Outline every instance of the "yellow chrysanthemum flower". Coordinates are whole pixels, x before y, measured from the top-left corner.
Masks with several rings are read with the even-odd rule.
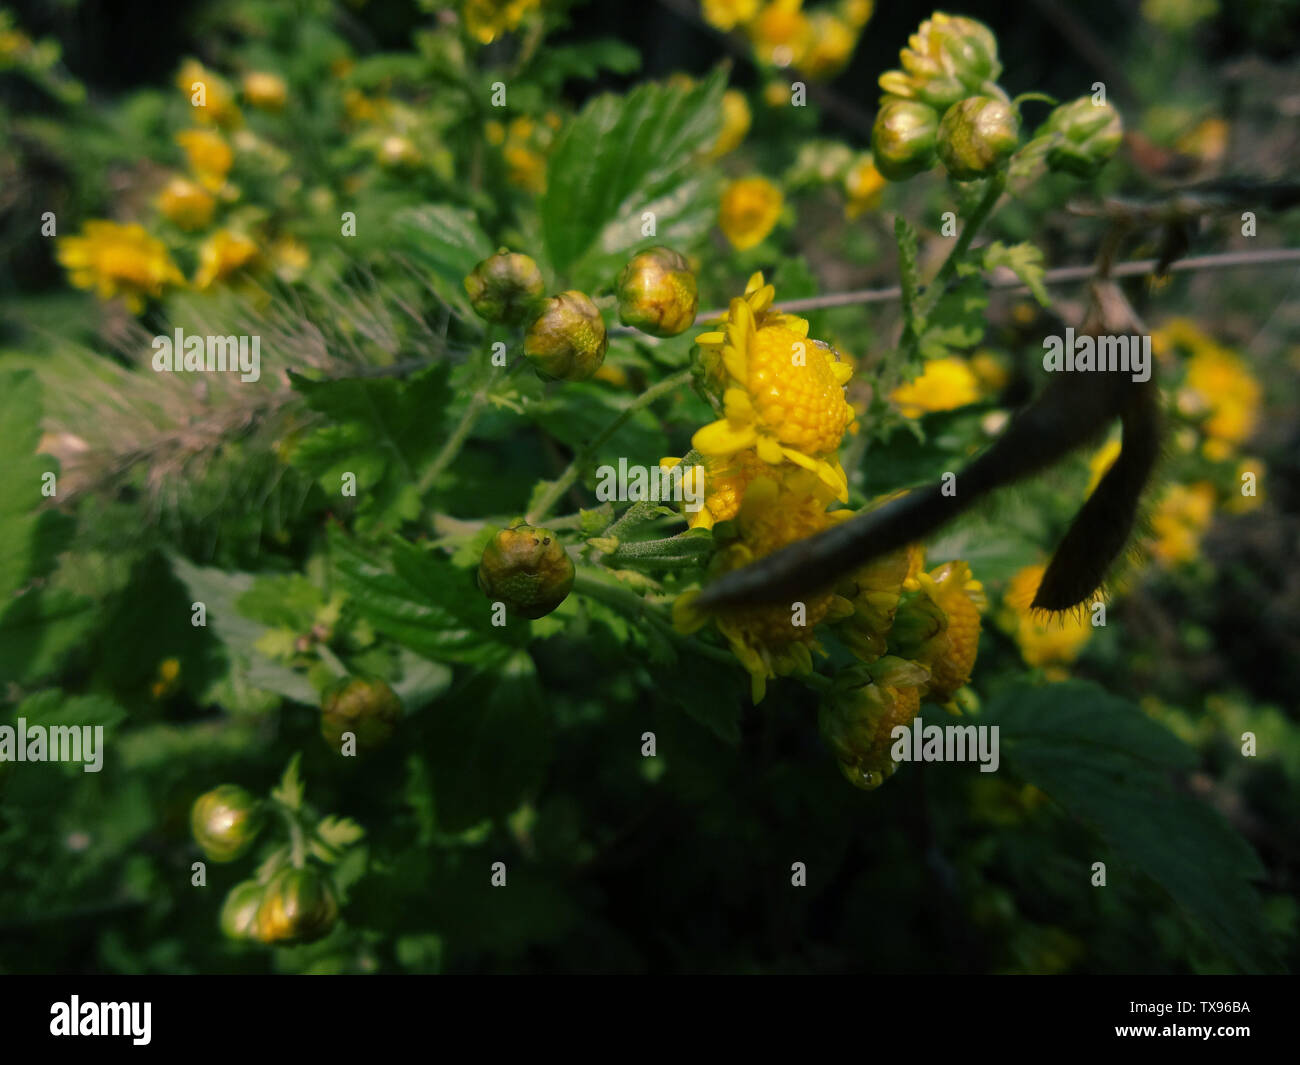
[[[735,249],[743,251],[755,246],[768,236],[780,217],[784,201],[781,190],[769,180],[759,175],[733,181],[725,189],[720,203],[719,226],[727,239]]]
[[[759,0],[702,0],[701,13],[705,21],[716,28],[725,31],[730,31],[738,25],[744,25],[754,18],[759,8]]]
[[[986,603],[982,584],[972,576],[969,564],[964,561],[952,561],[939,567],[928,574],[920,573],[915,577],[923,593],[944,612],[948,621],[943,640],[930,649],[930,653],[918,659],[930,670],[931,675],[927,695],[937,702],[944,703],[951,699],[954,693],[968,682],[976,658],[981,628],[980,613]]]
[[[1193,560],[1199,552],[1201,537],[1213,518],[1215,491],[1213,485],[1205,480],[1188,485],[1174,484],[1169,486],[1151,516],[1152,540],[1148,543],[1151,554],[1162,565],[1167,567]]]
[[[745,95],[737,89],[727,89],[722,98],[723,124],[717,140],[708,153],[708,158],[717,159],[731,152],[741,144],[749,130],[752,120],[752,114]]]
[[[928,361],[922,374],[913,381],[900,386],[890,395],[901,411],[907,418],[920,418],[924,413],[952,410],[977,401],[980,397],[979,382],[967,361],[956,357],[946,357]]]
[[[216,192],[224,186],[227,175],[233,163],[233,150],[221,135],[211,130],[191,129],[176,133],[175,140],[185,153],[190,169],[201,185],[210,191]]]
[[[1200,428],[1210,438],[1204,448],[1208,457],[1216,459],[1227,458],[1235,447],[1248,439],[1255,428],[1261,396],[1260,386],[1243,361],[1233,353],[1216,345],[1198,350],[1188,362],[1185,388],[1178,398],[1180,409],[1209,412]]]
[[[747,27],[756,55],[765,64],[801,67],[812,43],[813,32],[811,20],[802,10],[802,0],[770,0]]]
[[[820,622],[838,620],[852,612],[852,604],[832,591],[822,591],[796,603],[728,608],[711,615],[702,614],[693,606],[697,593],[687,593],[674,601],[674,624],[683,632],[693,632],[712,619],[728,641],[734,654],[751,676],[753,702],[762,701],[768,678],[812,671],[812,652],[820,649],[813,630]],[[845,511],[827,513],[829,496],[818,479],[799,469],[789,469],[775,476],[767,475],[756,478],[747,486],[736,520],[741,535],[721,550],[713,563],[719,573],[739,568],[795,542],[810,537],[849,515]]]
[[[199,268],[195,278],[195,286],[200,289],[206,289],[216,282],[224,280],[254,262],[258,255],[257,245],[246,235],[223,229],[215,233],[204,242],[199,251]]]
[[[849,25],[859,30],[866,25],[874,12],[874,0],[842,0],[840,7],[840,14]]]
[[[211,222],[216,202],[213,196],[198,183],[180,176],[175,176],[163,187],[157,199],[157,207],[166,218],[183,230],[195,230],[204,228]]]
[[[788,462],[814,472],[836,497],[847,501],[847,481],[835,453],[855,414],[845,398],[844,386],[853,373],[847,363],[836,361],[829,350],[808,338],[806,321],[786,317],[760,325],[748,299],[733,299],[724,331],[702,334],[697,341],[703,350],[721,344],[721,363],[727,378],[723,395],[724,417],[696,431],[691,445],[704,456],[724,457],[752,449],[763,463],[776,467]]]
[[[857,44],[858,34],[847,22],[828,11],[816,11],[809,18],[810,42],[806,48],[799,66],[801,72],[811,79],[828,78],[840,72],[847,64]]]
[[[80,236],[60,238],[57,247],[57,258],[68,271],[71,283],[79,288],[94,289],[99,298],[105,300],[121,295],[133,314],[143,310],[146,296],[159,298],[167,285],[184,285],[184,279],[162,242],[152,236],[139,224],[120,225],[108,220],[93,220],[86,223]]]
[[[273,73],[256,71],[246,74],[241,85],[244,97],[249,104],[262,110],[275,111],[282,109],[287,99],[287,85],[283,79]]]
[[[529,11],[539,8],[541,0],[466,0],[462,5],[462,13],[466,27],[472,36],[482,44],[489,44],[501,34],[515,30]]]
[[[1065,667],[1072,663],[1092,635],[1092,625],[1088,618],[1079,613],[1049,615],[1032,609],[1032,603],[1046,570],[1043,564],[1026,566],[1013,576],[1003,597],[1005,609],[1001,619],[1004,627],[1012,633],[1027,664],[1045,668],[1049,676],[1059,678],[1065,674]]]
[[[310,252],[306,244],[290,236],[282,236],[271,246],[270,257],[277,277],[286,282],[296,281],[302,276],[310,263]]]
[[[733,520],[739,512],[746,489],[751,482],[766,472],[767,467],[753,451],[745,450],[726,457],[707,457],[703,466],[698,468],[703,479],[703,504],[697,512],[685,511],[689,527],[712,529],[717,522]],[[694,495],[702,489],[694,480],[696,472],[688,473],[683,492]],[[681,458],[669,457],[661,460],[660,466],[670,469],[680,464]]]
[[[199,120],[227,128],[233,128],[239,125],[242,117],[229,87],[220,76],[209,70],[196,60],[190,59],[184,62],[177,74],[175,83],[191,103]]]
[[[867,153],[859,157],[846,173],[844,179],[844,184],[847,200],[845,211],[848,218],[852,219],[869,210],[873,210],[880,205],[883,191],[887,183],[875,166],[871,156]]]

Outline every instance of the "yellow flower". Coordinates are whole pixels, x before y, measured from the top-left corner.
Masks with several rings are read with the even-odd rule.
[[[807,337],[807,322],[785,316],[760,325],[749,299],[733,299],[723,331],[703,334],[696,339],[705,355],[720,345],[721,367],[725,372],[724,417],[696,431],[691,445],[704,456],[726,457],[750,448],[767,465],[780,466],[787,461],[814,472],[839,499],[847,501],[847,482],[835,452],[855,415],[845,398],[844,386],[853,373],[847,363],[837,361],[830,350]],[[764,293],[759,274],[756,295]]]
[[[1091,621],[1080,613],[1049,615],[1042,611],[1034,611],[1031,605],[1046,569],[1043,564],[1026,566],[1013,576],[1003,597],[1005,611],[1002,618],[1003,625],[1012,632],[1027,664],[1046,668],[1049,675],[1059,677],[1065,671],[1061,668],[1073,662],[1092,635]]]
[[[981,628],[980,611],[986,603],[982,584],[973,578],[969,564],[964,561],[953,561],[940,566],[929,574],[919,573],[916,578],[923,594],[942,610],[948,621],[942,639],[931,643],[926,653],[917,659],[930,670],[931,677],[927,691],[928,697],[939,703],[947,703],[958,689],[968,683],[976,658]]]
[[[1180,409],[1192,408],[1209,412],[1201,427],[1203,432],[1212,439],[1206,443],[1205,451],[1210,458],[1225,459],[1233,447],[1246,441],[1253,431],[1256,423],[1261,394],[1260,386],[1243,361],[1227,349],[1214,345],[1198,350],[1187,363],[1185,393],[1179,396]]]
[[[952,410],[974,402],[980,398],[979,382],[966,360],[955,357],[946,357],[927,361],[924,372],[918,378],[895,389],[891,397],[906,417],[918,418],[925,413]]]
[[[228,86],[224,80],[195,60],[189,59],[182,64],[176,78],[176,85],[186,96],[195,110],[200,121],[208,122],[227,128],[233,128],[241,122],[241,115]]]
[[[749,484],[768,469],[752,450],[744,450],[724,457],[706,457],[700,470],[703,477],[703,503],[698,511],[686,513],[689,528],[712,529],[717,522],[733,520],[739,512],[742,500]],[[693,496],[700,490],[694,480],[696,472],[688,473],[683,492]],[[661,459],[660,466],[670,469],[680,464],[681,458],[670,458]]]
[[[840,15],[851,26],[859,30],[869,21],[874,11],[874,0],[842,0],[840,7]]]
[[[345,115],[352,123],[377,123],[385,121],[391,117],[394,109],[392,101],[384,96],[369,97],[356,88],[349,88],[344,93],[343,99]]]
[[[199,269],[195,279],[195,286],[200,289],[207,289],[214,283],[225,279],[250,264],[258,257],[257,245],[246,235],[223,229],[216,232],[204,242],[199,251]]]
[[[182,229],[189,230],[202,229],[210,223],[215,207],[215,200],[211,194],[195,182],[180,176],[175,176],[164,186],[157,199],[157,207],[165,217]]]
[[[310,262],[310,252],[306,245],[290,236],[282,236],[272,245],[270,255],[277,277],[287,282],[298,280],[305,271]]]
[[[105,300],[121,295],[133,314],[144,310],[144,296],[159,298],[167,285],[184,285],[184,280],[162,242],[151,236],[138,224],[121,225],[107,220],[93,220],[86,223],[80,236],[61,238],[58,242],[57,258],[69,272],[71,283],[76,287],[95,290],[98,297]]]
[[[842,19],[827,11],[817,11],[812,14],[809,21],[811,40],[799,64],[800,70],[811,79],[828,78],[838,73],[846,66],[858,41],[857,32]]]
[[[190,129],[176,134],[175,140],[185,153],[191,171],[202,185],[210,191],[216,192],[223,187],[227,175],[233,163],[233,152],[229,144],[217,132],[201,129]]]
[[[812,41],[812,25],[808,17],[802,10],[802,0],[770,0],[747,28],[756,53],[761,62],[782,67],[801,66]]]
[[[779,188],[766,178],[759,176],[752,176],[731,182],[723,193],[719,215],[719,225],[732,247],[742,251],[755,246],[768,236],[777,223],[783,207],[783,197]]]
[[[812,630],[820,622],[840,619],[853,611],[850,603],[830,590],[806,596],[800,603],[725,608],[711,617],[727,640],[734,654],[751,676],[752,699],[756,704],[764,697],[768,678],[812,671],[812,652],[820,649]],[[847,516],[848,512],[827,513],[829,495],[819,480],[805,471],[788,468],[779,474],[759,476],[748,485],[736,520],[740,535],[717,554],[714,565],[719,573],[739,568],[797,541],[812,536]],[[694,608],[695,593],[687,593],[675,600],[673,612],[675,626],[685,632],[695,631],[710,619]]]
[[[1214,486],[1208,482],[1202,481],[1188,485],[1174,484],[1169,486],[1151,517],[1152,539],[1149,544],[1150,552],[1160,564],[1167,567],[1193,560],[1199,552],[1201,536],[1212,520],[1215,498]]]
[[[420,157],[419,152],[409,138],[396,134],[392,134],[382,138],[377,147],[377,157],[380,163],[388,167],[397,168],[413,165],[419,161]]]
[[[872,210],[879,206],[886,181],[876,168],[870,154],[868,153],[859,157],[845,174],[844,185],[848,200],[846,207],[846,216],[851,219],[856,218],[865,211]]]
[[[257,108],[270,111],[278,111],[283,107],[287,99],[287,86],[284,80],[275,74],[267,72],[251,72],[244,76],[242,86],[243,94],[248,103]]]
[[[541,0],[463,0],[462,13],[466,27],[472,36],[482,44],[489,44],[502,33],[515,30],[529,11],[540,7]]]
[[[740,145],[749,130],[752,120],[752,115],[746,98],[740,90],[728,89],[724,94],[722,100],[723,124],[717,140],[708,153],[709,158],[716,159],[728,154]]]
[[[976,377],[983,395],[996,394],[1006,387],[1010,377],[1006,364],[1001,356],[987,349],[978,349],[970,359],[970,366]]]
[[[758,11],[759,0],[702,0],[701,13],[706,22],[720,30],[729,31],[752,20]]]
[[[853,604],[854,612],[838,629],[841,639],[857,658],[868,664],[874,662],[886,653],[888,635],[893,625],[905,586],[917,575],[923,558],[923,550],[917,545],[909,545],[877,559],[853,572],[836,590]]]

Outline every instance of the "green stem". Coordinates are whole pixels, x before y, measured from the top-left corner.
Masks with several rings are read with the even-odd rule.
[[[576,481],[597,450],[636,413],[677,388],[689,382],[693,371],[688,368],[666,378],[640,395],[589,442],[577,452],[569,465],[544,494],[525,519],[531,525],[537,525],[556,504]]]
[[[430,491],[437,480],[456,458],[487,403],[489,394],[496,381],[494,373],[473,395],[460,420],[417,484],[417,494],[422,498]],[[527,363],[521,359],[507,370],[506,376],[511,375]]]
[[[349,676],[349,671],[342,661],[323,643],[317,643],[316,648],[318,658],[327,665],[336,676],[341,678]]]
[[[306,837],[296,813],[279,801],[272,800],[285,821],[288,831],[290,847],[290,860],[295,869],[302,869],[306,862]]]
[[[952,249],[933,280],[927,287],[917,303],[917,318],[925,318],[934,310],[948,283],[956,272],[958,266],[963,260],[976,234],[992,212],[1005,187],[1006,178],[1004,171],[990,179],[983,197],[971,215]]]

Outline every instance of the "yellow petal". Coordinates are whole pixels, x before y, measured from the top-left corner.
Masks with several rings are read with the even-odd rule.
[[[782,448],[778,441],[772,436],[757,436],[757,454],[762,461],[771,465],[777,465],[781,463],[786,449]]]
[[[734,429],[725,418],[705,426],[695,432],[691,446],[702,454],[724,456],[754,445],[757,440],[757,434],[751,425],[741,429]]]
[[[756,420],[754,408],[749,394],[741,388],[728,388],[724,393],[724,407],[727,419],[730,423],[738,427],[752,424]]]

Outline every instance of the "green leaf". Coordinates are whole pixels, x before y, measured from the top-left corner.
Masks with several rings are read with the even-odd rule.
[[[337,529],[331,529],[330,543],[339,585],[352,600],[352,605],[378,632],[424,656],[439,661],[484,665],[502,661],[509,653],[508,639],[520,644],[528,638],[527,626],[491,626],[491,604],[476,587],[473,574],[457,567],[448,559],[394,538],[385,559],[371,558]]]
[[[330,814],[321,819],[314,831],[329,847],[340,850],[360,841],[365,835],[364,829],[350,818],[340,818]]]
[[[40,383],[30,371],[24,370],[0,375],[0,459],[5,471],[5,489],[0,494],[0,603],[7,602],[13,593],[31,579],[48,573],[67,540],[73,522],[55,511],[39,509],[49,501],[42,495],[43,475],[58,472],[58,464],[53,458],[36,454],[41,438],[42,401]]]
[[[22,684],[28,684],[56,672],[67,653],[83,641],[98,619],[94,601],[61,588],[42,588],[30,590],[10,602],[0,613],[0,677]]]
[[[721,97],[725,87],[725,71],[720,70],[694,88],[646,83],[624,96],[606,94],[593,99],[558,136],[549,161],[546,192],[540,206],[543,240],[552,267],[572,284],[585,288],[609,280],[635,249],[656,244],[679,246],[691,243],[711,226],[717,204],[705,192],[707,177],[698,155],[715,141],[721,122]],[[654,212],[656,236],[642,236],[643,213]]]
[[[638,69],[641,62],[640,52],[634,47],[616,39],[601,38],[572,44],[550,44],[539,53],[529,72],[542,85],[560,89],[566,80],[575,78],[587,80],[593,79],[604,69],[620,74],[628,74]]]
[[[238,610],[244,616],[272,627],[280,627],[299,633],[307,631],[313,624],[316,612],[324,603],[324,595],[308,578],[300,574],[257,576],[249,591],[240,596],[236,604]]]
[[[941,296],[926,320],[923,330],[918,338],[918,347],[923,359],[946,358],[955,352],[968,350],[978,344],[983,337],[987,327],[986,311],[988,300],[986,288],[977,271],[968,267],[960,270],[961,279]]]
[[[980,724],[999,725],[1001,754],[1008,767],[1095,828],[1115,854],[1110,878],[1141,871],[1159,883],[1241,968],[1250,971],[1276,971],[1276,949],[1252,881],[1263,878],[1264,870],[1253,850],[1212,807],[1171,787],[1171,776],[1196,767],[1197,754],[1132,704],[1091,683],[1074,682],[1035,687],[1022,682],[998,694],[980,715]],[[1085,875],[1088,859],[1080,855],[1080,876]]]
[[[430,715],[429,759],[439,829],[453,832],[468,828],[485,819],[507,814],[538,787],[550,756],[553,722],[544,705],[533,663],[526,652],[518,651],[489,672],[477,673],[462,689],[437,704]]]
[[[423,277],[441,300],[465,318],[477,321],[464,288],[464,278],[478,263],[497,250],[483,231],[471,210],[440,204],[400,209],[392,214],[388,227],[388,247],[398,251],[424,270]]]
[[[297,752],[291,759],[286,768],[279,784],[271,793],[272,797],[286,806],[295,811],[301,808],[305,792],[305,786],[300,776],[301,752]]]
[[[740,741],[739,723],[743,699],[748,697],[749,686],[738,664],[733,668],[712,658],[692,655],[688,648],[682,647],[682,662],[689,660],[689,665],[658,671],[656,675],[656,692],[712,732],[725,743],[734,745]]]
[[[1009,246],[995,240],[985,251],[983,264],[986,271],[991,271],[1001,266],[1011,269],[1030,290],[1035,299],[1044,307],[1049,306],[1050,300],[1044,281],[1045,270],[1042,250],[1029,241]]]
[[[444,442],[441,417],[450,399],[446,366],[437,365],[404,382],[391,379],[353,379],[314,381],[292,374],[294,386],[305,395],[309,406],[326,417],[327,424],[305,437],[293,450],[291,461],[317,479],[330,498],[342,501],[343,475],[351,472],[356,478],[358,529],[390,528],[417,515],[421,506],[416,487],[421,470],[430,462]]]

